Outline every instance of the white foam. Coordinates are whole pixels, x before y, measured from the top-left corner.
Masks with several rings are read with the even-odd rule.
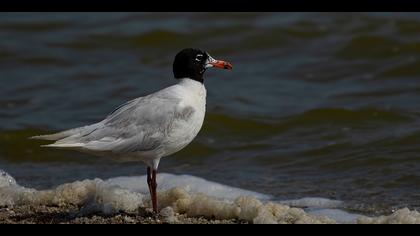
[[[343,207],[344,203],[342,201],[323,198],[317,197],[305,197],[305,198],[280,201],[280,203],[295,207],[304,208],[306,212],[307,212],[313,215],[320,216],[326,216],[331,219],[335,220],[338,223],[349,224],[356,223],[358,218],[363,215],[349,213],[343,210],[336,208]]]
[[[241,196],[249,196],[254,197],[260,200],[268,200],[272,197],[268,195],[229,186],[206,180],[205,179],[189,175],[177,175],[161,173],[157,176],[158,190],[162,191],[166,191],[176,187],[182,188],[191,193],[202,193],[208,196],[221,200],[233,200]],[[145,175],[140,177],[119,177],[110,179],[106,181],[107,183],[129,189],[138,192],[145,194],[149,193]]]
[[[414,210],[409,210],[408,208],[404,208],[396,211],[390,215],[386,216],[372,217],[361,217],[357,219],[357,223],[362,224],[420,224],[420,214],[418,211]]]
[[[54,189],[50,190],[44,190],[38,191],[34,189],[19,186],[9,174],[0,175],[0,183],[10,183],[9,185],[3,184],[0,187],[0,206],[27,205],[56,205],[60,206],[70,204],[82,206],[89,210],[101,211],[105,213],[110,213],[121,210],[129,212],[134,211],[143,206],[143,195],[139,193],[111,185],[99,179],[78,181],[61,185]]]
[[[228,186],[187,175],[160,174],[158,178],[159,187],[158,192],[159,203],[162,210],[162,215],[169,222],[177,222],[177,212],[191,216],[201,216],[214,217],[218,219],[239,219],[254,223],[381,223],[420,223],[420,213],[406,209],[402,209],[389,216],[369,217],[348,213],[337,208],[341,206],[343,202],[320,198],[307,198],[278,202],[270,202],[271,196]],[[40,191],[19,186],[11,176],[0,170],[0,206],[27,205],[61,205],[72,204],[82,207],[81,214],[97,211],[105,213],[111,213],[119,211],[135,212],[140,208],[151,208],[151,203],[145,176],[137,177],[123,177],[113,178],[105,181],[100,179],[78,181],[61,185],[53,189]]]

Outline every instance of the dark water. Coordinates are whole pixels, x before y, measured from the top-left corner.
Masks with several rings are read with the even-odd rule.
[[[1,168],[7,171],[23,185],[40,188],[46,188],[63,183],[86,178],[143,175],[145,167],[141,164],[121,164],[72,152],[38,148],[42,142],[26,139],[31,135],[51,132],[83,125],[98,121],[124,101],[153,92],[174,83],[171,66],[174,55],[184,47],[197,47],[207,50],[213,57],[231,61],[234,65],[234,71],[208,71],[206,78],[208,113],[202,130],[194,143],[175,155],[161,160],[160,171],[164,172],[193,174],[210,180],[274,195],[280,199],[308,197],[325,197],[349,202],[349,208],[370,213],[376,213],[406,206],[420,210],[420,13],[234,13],[155,13],[151,14],[127,13],[0,13],[0,160]]]

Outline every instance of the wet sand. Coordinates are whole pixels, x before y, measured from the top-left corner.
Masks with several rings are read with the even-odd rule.
[[[164,211],[157,215],[154,214],[149,210],[140,209],[138,213],[126,213],[122,212],[117,214],[107,215],[100,213],[93,213],[84,215],[80,215],[81,209],[76,206],[68,205],[59,207],[55,206],[21,206],[0,208],[0,224],[246,224],[249,222],[234,219],[226,220],[209,219],[204,217],[189,217],[184,214],[175,213],[169,218],[165,211]]]
[[[21,205],[23,206],[4,207],[0,207],[0,224],[252,224],[253,222],[237,219],[217,219],[213,217],[196,216],[192,217],[174,212],[171,207],[167,207],[161,210],[159,214],[153,214],[151,209],[140,208],[137,212],[130,213],[124,212],[120,212],[112,214],[106,214],[99,212],[94,212],[86,213],[86,209],[73,205],[51,206],[40,205],[36,206],[30,205]],[[362,224],[420,224],[420,213],[405,208],[396,211],[390,215],[375,217],[362,217],[353,223]],[[327,219],[315,221],[310,219],[297,221],[291,217],[287,217],[288,219],[280,223],[285,224],[336,224],[335,220]],[[264,222],[268,224],[274,222]]]

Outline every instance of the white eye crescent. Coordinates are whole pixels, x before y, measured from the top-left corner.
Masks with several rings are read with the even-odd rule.
[[[201,58],[204,56],[201,54],[197,54],[196,58],[194,59],[197,61],[201,61]]]

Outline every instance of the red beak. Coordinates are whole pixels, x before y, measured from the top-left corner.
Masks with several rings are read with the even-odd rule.
[[[215,60],[209,63],[210,64],[214,67],[223,69],[227,69],[229,70],[233,69],[233,67],[231,63],[225,61],[219,60]]]

